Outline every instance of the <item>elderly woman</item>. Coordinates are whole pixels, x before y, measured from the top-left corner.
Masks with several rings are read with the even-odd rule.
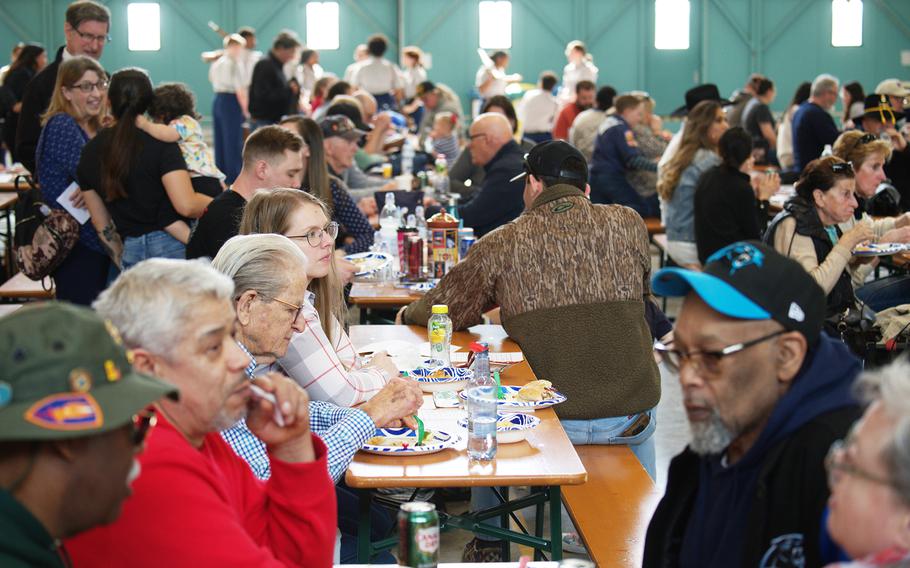
[[[773,220],[764,237],[779,252],[798,261],[813,277],[827,295],[826,317],[835,316],[857,305],[850,272],[862,262],[851,254],[857,245],[873,238],[873,231],[868,223],[861,222],[845,233],[837,225],[852,218],[857,205],[854,195],[854,171],[850,164],[834,156],[814,160],[807,165],[796,185],[797,196],[786,203],[784,210]]]
[[[827,527],[831,536],[855,562],[833,565],[856,568],[889,567],[898,568],[910,566],[910,365],[904,360],[879,371],[865,374],[858,381],[859,390],[870,404],[847,438],[833,445],[826,460],[831,491]]]
[[[857,131],[849,131],[840,135],[834,145],[834,155],[852,164],[855,174],[855,193],[858,205],[852,218],[839,225],[840,231],[848,231],[859,221],[870,224],[877,242],[910,242],[910,214],[905,213],[897,217],[887,217],[873,220],[865,210],[865,203],[875,195],[877,188],[887,177],[883,169],[885,164],[892,155],[892,148],[890,143],[873,135]],[[905,275],[890,276],[863,285],[877,260],[856,269],[853,274],[857,297],[876,311],[903,304],[910,303],[910,279]]]
[[[215,269],[232,278],[235,286],[234,297],[238,325],[236,337],[239,345],[253,359],[246,372],[250,378],[269,370],[269,365],[285,355],[293,334],[305,331],[304,307],[309,281],[306,272],[310,268],[307,256],[288,237],[272,234],[233,236],[219,251],[212,263]],[[378,427],[382,427],[414,414],[423,402],[419,387],[412,381],[394,378],[385,389],[358,408],[341,408],[331,403],[316,401],[310,402],[310,417],[313,431],[321,436],[329,448],[329,473],[336,482],[340,479],[356,452]],[[265,447],[242,422],[223,432],[224,437],[260,478],[267,479],[271,473]]]
[[[76,180],[76,172],[83,146],[100,131],[106,102],[107,82],[105,72],[95,60],[85,56],[76,56],[60,64],[50,104],[42,119],[43,127],[36,150],[37,168],[36,175],[45,203],[55,209],[63,209],[56,199]],[[56,283],[57,299],[88,306],[106,286],[110,267],[110,260],[92,223],[85,223],[80,226],[79,239],[65,260],[52,274]]]

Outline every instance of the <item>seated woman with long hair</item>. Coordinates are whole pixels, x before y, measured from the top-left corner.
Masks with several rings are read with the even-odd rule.
[[[858,204],[854,195],[855,175],[852,165],[837,157],[831,156],[814,160],[807,165],[795,186],[797,195],[785,204],[784,210],[770,224],[764,239],[782,254],[798,261],[813,277],[827,295],[827,317],[836,316],[857,305],[850,271],[865,261],[860,257],[852,256],[855,246],[873,239],[873,229],[868,223],[860,222],[847,232],[843,232],[838,225],[852,218]]]
[[[300,248],[310,261],[307,274],[310,280],[308,297],[302,308],[306,329],[293,335],[286,355],[276,361],[286,373],[304,387],[312,399],[332,402],[340,406],[354,406],[368,400],[399,372],[386,353],[376,353],[369,365],[362,367],[343,325],[346,309],[335,265],[334,242],[339,225],[330,219],[330,212],[325,203],[306,192],[293,189],[272,189],[257,193],[246,205],[240,225],[240,234],[274,233],[286,236]]]

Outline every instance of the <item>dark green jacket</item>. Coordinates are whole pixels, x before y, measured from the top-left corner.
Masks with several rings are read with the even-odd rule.
[[[57,544],[41,523],[6,490],[0,489],[0,565],[4,568],[64,568],[65,566],[57,551]]]

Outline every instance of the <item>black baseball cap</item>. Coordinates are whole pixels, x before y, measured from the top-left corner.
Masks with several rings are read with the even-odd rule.
[[[518,180],[531,173],[536,177],[543,176],[579,180],[587,184],[588,176],[588,168],[584,157],[577,148],[562,140],[551,140],[536,144],[524,157],[524,171],[509,180],[510,183]],[[579,161],[582,167],[575,168],[567,167],[567,160]]]
[[[825,294],[818,284],[799,263],[782,255],[772,248],[756,241],[745,241],[732,244],[719,250],[709,257],[702,272],[679,268],[667,268],[659,270],[652,279],[652,289],[660,296],[680,297],[694,291],[706,304],[719,313],[734,318],[746,320],[760,320],[773,319],[789,330],[798,331],[805,336],[810,347],[816,344],[822,329],[826,306]]]
[[[337,136],[350,141],[359,141],[366,132],[357,128],[351,120],[351,119],[343,115],[334,115],[332,116],[326,116],[320,124],[324,138],[326,139]]]

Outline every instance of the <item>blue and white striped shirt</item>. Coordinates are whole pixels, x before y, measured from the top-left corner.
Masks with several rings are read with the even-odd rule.
[[[361,410],[353,408],[344,408],[327,402],[317,401],[309,401],[310,429],[324,441],[328,450],[327,460],[329,473],[335,483],[339,481],[347,469],[355,454],[370,437],[374,434],[376,427],[370,416]],[[222,436],[238,455],[247,462],[254,474],[259,478],[264,480],[270,478],[270,463],[265,444],[247,428],[245,421],[241,420],[234,426],[221,432]],[[251,363],[245,371],[252,380],[257,370],[257,363],[245,346],[238,342],[238,346],[251,358]],[[259,371],[267,369],[265,365]]]

